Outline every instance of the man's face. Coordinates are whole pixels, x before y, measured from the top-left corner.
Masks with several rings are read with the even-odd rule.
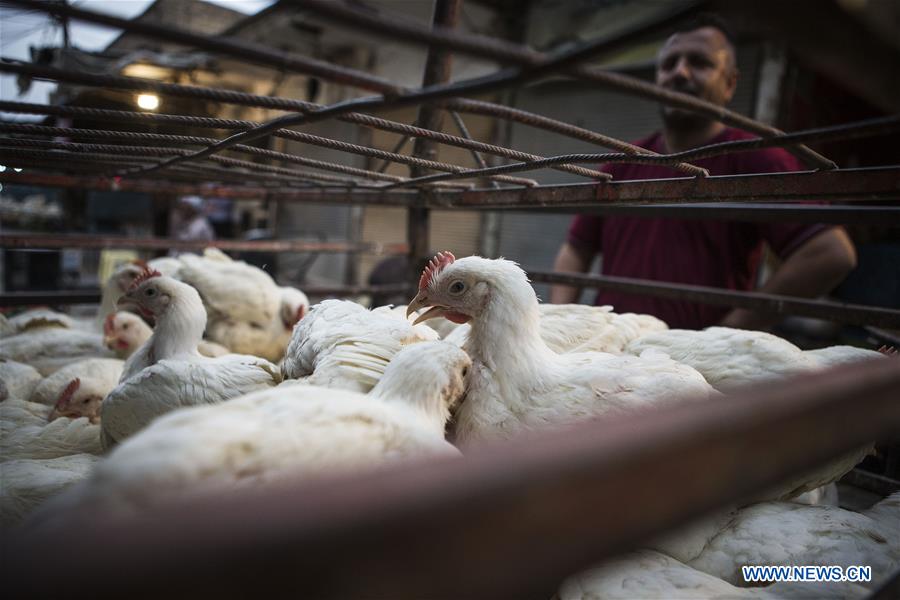
[[[693,31],[678,33],[670,37],[661,50],[657,61],[656,82],[662,87],[689,94],[721,106],[725,105],[732,99],[737,83],[737,74],[733,51],[727,39],[717,28],[704,27]],[[709,122],[709,118],[666,106],[661,110],[667,126],[679,129],[698,127]]]

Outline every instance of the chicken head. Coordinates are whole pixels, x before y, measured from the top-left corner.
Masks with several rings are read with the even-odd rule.
[[[490,302],[493,288],[503,286],[508,274],[495,263],[514,264],[503,260],[488,260],[475,256],[457,260],[452,253],[445,251],[439,253],[428,263],[420,279],[418,293],[407,307],[407,316],[425,306],[433,307],[417,318],[415,324],[438,317],[443,317],[456,323],[466,323],[482,314]]]
[[[82,386],[80,378],[75,378],[64,388],[48,418],[48,421],[53,421],[61,417],[75,418],[86,417],[91,423],[96,424],[100,422],[100,408],[103,400],[103,396],[91,390],[89,386]]]
[[[111,350],[115,351],[119,358],[127,358],[138,348],[147,341],[152,334],[152,330],[149,325],[136,315],[130,312],[120,311],[113,314],[108,315],[104,323],[104,344]]]

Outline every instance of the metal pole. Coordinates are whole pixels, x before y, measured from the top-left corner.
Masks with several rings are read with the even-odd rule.
[[[408,214],[407,235],[410,248],[409,269],[409,281],[415,281],[430,256],[429,226],[430,210],[419,206],[410,207]],[[452,67],[452,55],[449,50],[432,47],[428,53],[423,78],[423,86],[445,83],[449,80]],[[433,26],[451,29],[456,26],[461,5],[461,0],[436,0],[433,18]],[[435,131],[442,130],[443,111],[428,102],[420,107],[417,122],[418,127]],[[413,156],[433,160],[437,155],[437,142],[417,136],[413,149]],[[423,176],[428,172],[420,167],[410,166],[411,177]]]

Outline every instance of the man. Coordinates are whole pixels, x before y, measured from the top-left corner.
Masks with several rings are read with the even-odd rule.
[[[767,243],[783,262],[759,292],[815,298],[832,290],[856,265],[855,249],[844,228],[784,223],[729,223],[708,221],[579,215],[573,221],[566,241],[559,250],[553,269],[563,272],[587,272],[596,253],[603,254],[603,274],[742,290],[752,290],[763,242]],[[732,99],[738,79],[733,41],[721,21],[710,14],[668,38],[658,56],[656,80],[659,85],[724,106]],[[699,328],[719,324],[736,328],[761,329],[775,322],[778,317],[737,309],[607,291],[599,292],[595,304],[612,304],[618,312],[641,312],[653,314],[675,328]],[[674,153],[703,145],[755,137],[703,116],[675,108],[662,108],[663,129],[636,144],[660,153]],[[772,148],[693,161],[716,175],[803,170],[803,166],[783,149]],[[684,177],[682,173],[663,166],[617,164],[603,168],[618,180]],[[551,303],[576,302],[578,290],[567,286],[552,286]]]
[[[176,240],[191,241],[211,241],[215,239],[215,234],[211,225],[205,214],[203,199],[198,196],[184,196],[179,199],[171,216],[170,227],[173,236]],[[169,256],[176,256],[182,252],[170,249]]]

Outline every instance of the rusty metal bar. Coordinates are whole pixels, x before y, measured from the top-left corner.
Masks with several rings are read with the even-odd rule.
[[[711,287],[600,275],[529,271],[529,277],[533,282],[552,283],[617,291],[632,294],[748,309],[769,314],[805,316],[856,325],[870,325],[888,328],[900,328],[900,310],[877,307],[752,292],[742,292]]]
[[[345,478],[328,478],[219,495],[155,509],[121,520],[88,511],[66,520],[57,531],[14,532],[4,537],[3,581],[22,598],[119,598],[123,588],[136,598],[207,596],[226,599],[255,595],[277,597],[302,591],[304,597],[472,598],[479,599],[550,597],[563,578],[604,558],[638,546],[648,539],[707,511],[735,502],[856,447],[900,432],[900,404],[895,399],[900,383],[900,360],[883,358],[784,381],[766,383],[723,400],[691,403],[537,432],[505,443],[468,448],[465,459],[409,463]],[[97,564],[104,565],[104,585],[96,586]],[[65,571],[45,568],[49,564],[67,564]],[[666,502],[659,502],[659,488],[667,489]]]
[[[535,170],[563,163],[625,163],[659,165],[671,165],[687,160],[695,160],[729,153],[750,151],[773,146],[785,146],[796,140],[809,141],[830,141],[842,139],[886,135],[900,130],[900,116],[889,116],[829,127],[801,131],[773,137],[717,143],[671,154],[637,155],[630,153],[583,153],[562,155],[533,161],[475,169],[468,169],[458,173],[422,176],[385,186],[390,188],[412,186],[442,181]]]
[[[458,130],[462,136],[468,139],[473,139],[459,113],[455,111],[448,111]],[[472,149],[471,154],[477,166],[482,169],[487,168],[489,166],[480,152],[473,150]],[[495,188],[497,187],[496,183],[491,183],[491,187]]]
[[[459,98],[455,98],[441,102],[446,109],[474,114],[478,114],[505,119],[602,146],[615,149],[631,154],[644,154],[654,156],[655,152],[640,147],[584,128],[519,109],[478,100]],[[686,163],[676,163],[672,167],[691,175],[707,176],[708,170]]]
[[[202,250],[208,247],[215,247],[225,250],[283,252],[317,252],[321,253],[362,252],[380,255],[405,254],[408,250],[407,243],[380,243],[316,242],[280,239],[276,240],[233,240],[189,241],[164,238],[135,238],[120,236],[109,236],[77,234],[56,235],[38,234],[4,234],[0,243],[0,247],[13,248],[121,248],[167,250]]]
[[[167,147],[91,144],[17,138],[3,138],[0,143],[11,146],[25,146],[56,149],[40,155],[46,159],[55,159],[63,163],[71,158],[88,157],[92,155],[99,160],[103,160],[114,165],[142,157],[175,156],[191,156],[191,150]],[[219,164],[247,169],[252,173],[258,172],[281,175],[300,180],[310,180],[354,187],[375,187],[371,183],[319,173],[297,170],[218,155],[211,155],[204,158]],[[158,164],[150,161],[135,161],[153,164]],[[113,175],[116,171],[111,170],[108,174]],[[15,152],[26,152],[16,148]],[[0,151],[9,150],[0,147]],[[70,152],[59,152],[64,149]]]
[[[233,91],[181,85],[128,77],[74,73],[44,66],[15,64],[0,62],[0,71],[81,84],[135,90],[149,90],[182,97],[196,97],[218,101],[309,113],[323,106],[289,99],[254,95]],[[49,114],[65,116],[82,116],[130,121],[181,124],[199,127],[211,127],[248,130],[261,125],[259,122],[176,115],[150,114],[80,107],[47,106],[0,101],[0,110],[38,114]],[[440,143],[519,160],[533,160],[541,157],[498,146],[357,113],[336,116],[339,120],[417,138],[435,139]],[[599,144],[598,134],[518,110],[482,102],[460,100],[463,111],[485,114],[490,110],[493,114]],[[301,142],[333,147],[340,142],[287,129],[278,129],[271,134]],[[607,174],[573,165],[563,165],[550,168],[590,178],[605,178]],[[705,170],[687,165],[683,170],[692,174],[705,174]],[[613,147],[633,147],[624,141]],[[572,129],[577,130],[578,135],[573,135]]]
[[[410,91],[367,73],[346,68],[336,67],[324,62],[292,54],[274,52],[269,48],[243,42],[197,35],[173,28],[140,22],[128,21],[107,15],[61,6],[58,10],[77,18],[144,34],[149,36],[215,50],[241,59],[255,61],[283,70],[291,70],[318,76],[338,82],[381,92],[389,97]],[[593,141],[616,148],[642,153],[647,151],[597,133],[590,132]],[[30,0],[10,0],[18,4],[56,14],[52,7]],[[517,121],[523,116],[530,116],[528,123],[538,126],[544,126],[551,121],[547,119],[540,123],[541,117],[517,110],[514,117]],[[530,50],[488,39],[498,49],[509,45],[521,58],[523,50],[527,55]],[[532,68],[544,68],[539,62],[525,61],[525,66]],[[553,62],[554,58],[533,53],[546,62]],[[559,64],[574,60],[581,54],[577,52]],[[695,167],[679,164],[679,168],[696,171]],[[464,104],[458,104],[458,110],[468,110]],[[589,55],[595,51],[587,47],[584,54]]]
[[[95,288],[90,290],[77,290],[45,292],[41,291],[32,291],[0,293],[0,306],[8,307],[13,306],[89,304],[99,303],[101,299],[101,291]],[[378,286],[358,285],[345,286],[341,285],[317,285],[311,286],[303,285],[302,289],[309,297],[336,296],[342,297],[354,295],[406,293],[411,292],[412,285],[402,284],[387,284]]]
[[[818,172],[798,172],[775,174],[723,176],[556,185],[519,189],[434,190],[422,198],[414,191],[359,190],[350,195],[346,189],[324,187],[312,189],[265,189],[278,200],[328,203],[349,203],[409,206],[417,203],[434,209],[588,211],[639,210],[640,206],[682,205],[688,199],[686,211],[699,204],[724,203],[774,203],[814,201],[827,203],[894,202],[900,200],[900,167],[877,167]],[[100,190],[145,191],[161,183],[150,180],[100,178],[9,172],[0,173],[1,182],[67,187],[77,186]],[[203,196],[244,197],[258,193],[261,188],[220,186],[207,191],[201,186],[175,186],[179,193],[196,193]]]
[[[67,135],[78,138],[90,138],[150,141],[199,145],[206,145],[217,141],[212,138],[158,134],[142,134],[130,132],[121,133],[75,129],[68,133],[65,128],[8,125],[0,123],[0,131],[30,130],[30,132],[46,135]],[[186,154],[191,150],[168,147],[148,147],[124,145],[87,144],[18,138],[4,138],[0,143],[8,145],[16,145],[65,149],[92,152],[117,152],[116,148],[127,154],[158,156]],[[301,165],[317,169],[346,174],[363,178],[400,183],[406,178],[382,174],[338,164],[321,161],[251,146],[235,145],[229,150]],[[313,179],[318,178],[320,174],[301,171],[290,171],[296,175]],[[273,165],[255,163],[263,170]]]
[[[409,281],[414,281],[431,255],[430,238],[430,209],[418,205],[408,207],[407,216],[407,238],[410,248],[407,268]],[[448,51],[429,47],[423,75],[422,87],[444,85],[450,79],[452,68],[452,54]],[[445,27],[453,29],[457,23],[462,0],[435,0],[432,27]],[[419,107],[416,125],[426,130],[437,131],[442,130],[443,116],[442,110],[427,102]],[[414,156],[432,160],[437,156],[438,145],[434,140],[416,136],[412,152]],[[428,171],[419,167],[410,166],[410,174],[413,178],[425,175]]]
[[[125,141],[144,141],[204,146],[215,143],[218,139],[195,136],[55,127],[27,124],[9,123],[0,121],[0,132],[62,136],[81,139],[116,140]],[[275,133],[279,137],[366,156],[383,158],[387,161],[391,161],[417,165],[436,170],[454,173],[466,171],[464,167],[387,152],[374,148],[366,147],[294,131],[283,130]],[[382,171],[374,171],[361,169],[256,147],[237,144],[229,150],[298,164],[314,168],[354,175],[370,179],[396,182],[407,181],[403,177],[384,175]],[[495,180],[517,185],[536,185],[535,180],[516,177],[500,176]],[[255,124],[251,122],[244,122],[249,127]]]
[[[545,76],[583,60],[604,44],[603,40],[581,44],[577,48],[558,53],[536,66],[508,69],[492,74],[447,84],[438,84],[415,90],[404,91],[401,95],[385,95],[357,98],[343,101],[302,114],[277,117],[260,126],[235,134],[204,149],[188,155],[170,157],[151,167],[123,170],[120,175],[127,175],[164,169],[172,165],[207,157],[239,143],[251,141],[266,136],[283,127],[311,123],[361,110],[372,110],[385,107],[397,108],[426,103],[461,95],[482,93],[506,87],[516,86]],[[835,167],[832,162],[822,159],[819,166]],[[695,98],[684,94],[687,102],[698,102]],[[20,3],[31,0],[14,0]]]
[[[580,59],[616,49],[626,42],[633,42],[636,36],[662,32],[674,20],[699,10],[702,3],[677,5],[660,18],[628,28],[605,40],[595,40],[566,59],[557,61],[549,55],[535,52],[531,49],[484,36],[450,31],[427,31],[417,23],[393,15],[389,19],[350,9],[339,3],[316,0],[292,0],[316,12],[348,25],[364,28],[368,32],[389,32],[404,39],[426,43],[431,47],[450,48],[484,58],[496,60],[501,59],[524,68],[541,69],[549,62],[555,63],[555,69],[577,78],[605,85],[628,94],[635,95],[709,116],[729,125],[739,127],[766,137],[783,133],[778,129],[688,94],[677,92],[622,74],[573,64]],[[815,168],[836,169],[836,164],[805,146],[787,148]]]

